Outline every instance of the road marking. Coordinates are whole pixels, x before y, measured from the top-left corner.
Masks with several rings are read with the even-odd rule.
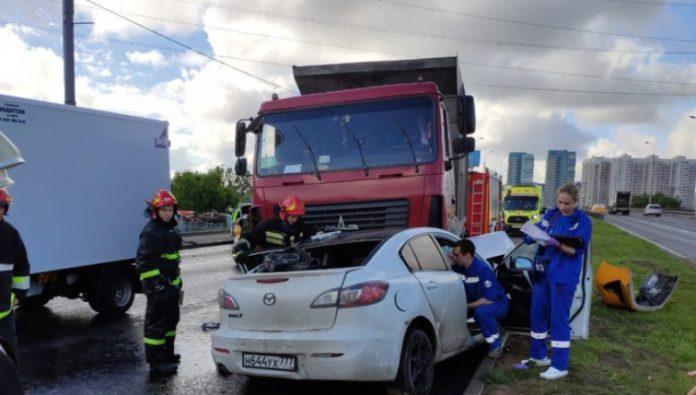
[[[688,261],[691,259],[675,251],[656,242],[634,232],[616,223],[608,222],[611,225],[616,227],[630,234],[646,241],[660,248],[669,253],[677,256]]]

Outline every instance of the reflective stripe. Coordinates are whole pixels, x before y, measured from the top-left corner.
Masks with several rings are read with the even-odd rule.
[[[165,339],[154,339],[145,337],[144,340],[145,344],[154,346],[158,346],[165,345],[166,341]]]
[[[13,276],[12,279],[12,288],[20,290],[28,290],[30,285],[30,280],[29,276]]]
[[[165,337],[172,337],[176,336],[176,331],[174,330],[172,331],[170,331],[166,332]]]
[[[157,276],[161,274],[159,269],[154,269],[140,274],[140,278],[141,280],[145,280],[145,279]]]
[[[531,333],[531,337],[535,339],[539,339],[542,340],[546,338],[547,336],[547,332],[540,333],[532,332]]]
[[[554,348],[569,348],[570,346],[570,341],[553,341],[552,339],[551,343],[551,347]]]
[[[479,277],[467,277],[465,280],[466,283],[478,283],[479,281]]]
[[[497,333],[495,334],[494,334],[489,337],[485,338],[486,342],[490,344],[494,343],[499,337],[499,334]]]
[[[9,271],[13,270],[14,266],[13,264],[6,264],[2,263],[1,265],[0,263],[0,272],[3,271]]]
[[[161,257],[162,258],[166,260],[176,260],[180,258],[180,256],[178,252],[174,252],[176,253],[166,254],[162,254]]]
[[[178,286],[182,284],[182,280],[181,277],[177,277],[175,280],[171,281],[171,284],[177,286]]]
[[[3,312],[0,312],[0,319],[2,319],[9,315],[13,310],[14,303],[15,299],[15,297],[14,293],[11,292],[10,302],[10,306],[9,309]]]

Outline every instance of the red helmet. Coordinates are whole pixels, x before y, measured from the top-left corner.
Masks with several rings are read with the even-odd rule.
[[[12,202],[12,198],[8,191],[6,189],[2,188],[1,190],[0,188],[0,206],[5,208],[5,212],[6,214],[9,209],[9,207]]]
[[[172,193],[166,190],[162,189],[156,193],[151,203],[152,213],[152,219],[157,218],[157,209],[163,207],[172,206],[176,207],[178,203],[176,199]]]
[[[286,198],[281,202],[280,207],[280,218],[284,221],[288,215],[297,216],[305,215],[305,209],[304,204],[298,197],[291,195]]]

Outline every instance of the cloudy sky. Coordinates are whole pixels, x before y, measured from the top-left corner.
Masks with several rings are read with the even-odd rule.
[[[615,156],[624,153],[646,157],[653,149],[645,141],[653,142],[658,156],[696,155],[696,112],[696,3],[691,0],[353,0],[93,0],[76,0],[76,22],[95,22],[76,26],[77,103],[81,106],[169,120],[172,143],[172,170],[199,169],[233,164],[233,131],[236,120],[255,114],[260,103],[276,92],[282,97],[296,95],[291,65],[459,55],[466,91],[477,99],[477,143],[488,166],[504,173],[509,151],[526,151],[536,154],[535,181],[543,182],[546,154],[549,149],[577,150],[580,160],[593,155]],[[0,93],[55,102],[63,101],[61,23],[61,0],[0,0]],[[224,65],[188,50],[98,8],[94,3],[108,7],[135,21],[223,61]],[[248,76],[240,70],[259,76],[261,80]]]

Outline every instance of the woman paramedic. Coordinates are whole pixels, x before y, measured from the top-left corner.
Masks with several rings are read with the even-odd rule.
[[[547,211],[537,226],[552,237],[549,242],[540,242],[534,262],[534,280],[530,315],[531,321],[531,333],[529,357],[514,366],[518,369],[525,369],[529,367],[549,367],[545,372],[540,373],[541,378],[549,380],[560,379],[568,374],[568,368],[570,345],[570,310],[582,267],[587,246],[591,238],[592,226],[588,215],[577,208],[578,198],[578,188],[571,183],[561,186],[557,193],[557,208]],[[550,327],[551,359],[547,355],[547,345],[546,341]],[[524,243],[531,244],[536,241],[525,235]],[[556,238],[569,241],[559,242]]]

